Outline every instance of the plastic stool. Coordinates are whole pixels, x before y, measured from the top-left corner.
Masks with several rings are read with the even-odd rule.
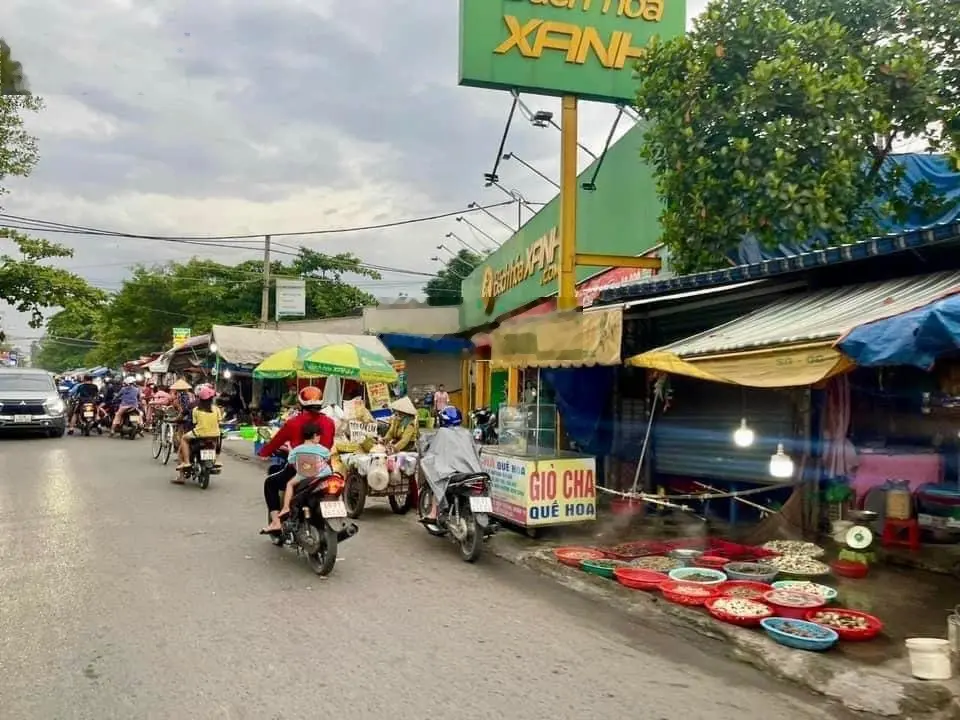
[[[920,527],[917,519],[901,520],[885,519],[880,543],[885,547],[895,546],[908,547],[911,551],[916,552],[920,550]],[[906,530],[906,539],[902,536]]]

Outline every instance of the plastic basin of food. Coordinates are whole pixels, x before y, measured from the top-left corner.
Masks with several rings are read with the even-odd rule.
[[[618,568],[626,565],[625,561],[602,558],[603,559],[587,559],[582,561],[580,565],[581,569],[586,572],[591,574],[610,579],[614,578],[614,571]]]
[[[772,589],[769,584],[757,582],[736,580],[723,583],[718,586],[718,594],[722,596],[762,601],[763,595]]]
[[[845,560],[838,560],[830,564],[831,568],[836,575],[843,577],[855,579],[859,579],[864,577],[868,574],[869,566],[863,563]]]
[[[692,562],[695,567],[718,570],[722,571],[725,565],[729,564],[730,561],[726,558],[720,556],[708,555],[703,555],[698,557]]]
[[[749,627],[759,625],[762,619],[773,616],[773,610],[766,604],[758,601],[741,598],[733,598],[726,596],[718,596],[707,600],[704,604],[709,613],[714,617],[721,621],[741,626]]]
[[[661,584],[660,589],[665,599],[676,604],[692,606],[702,605],[711,598],[716,596],[716,586],[669,580]]]
[[[836,600],[838,594],[837,590],[826,585],[815,583],[805,580],[785,580],[772,583],[772,588],[777,589],[791,590],[809,594],[816,595],[821,597],[828,603]]]
[[[819,596],[790,590],[774,589],[764,594],[763,601],[772,607],[777,617],[800,620],[804,620],[809,611],[821,608],[826,605],[826,600]]]
[[[583,547],[572,546],[557,548],[554,552],[554,557],[561,563],[573,567],[580,567],[582,560],[599,560],[605,558],[604,553],[596,549]]]
[[[806,620],[834,630],[842,641],[865,641],[873,639],[882,632],[884,625],[880,619],[872,615],[858,611],[839,608],[823,608],[810,611],[806,614]]]
[[[614,570],[614,577],[618,582],[626,587],[633,589],[649,591],[656,590],[665,582],[669,581],[668,575],[659,572],[631,567],[619,567]]]
[[[740,562],[732,562],[725,565],[723,569],[729,579],[766,583],[771,582],[779,573],[778,568],[766,563]]]
[[[668,575],[671,580],[681,582],[712,586],[717,586],[727,581],[727,576],[721,571],[706,568],[692,567],[684,567],[669,571]]]
[[[760,624],[769,636],[775,641],[783,645],[797,649],[812,651],[825,651],[834,646],[839,639],[838,633],[832,629],[810,622],[790,618],[774,617],[761,620]]]
[[[624,560],[631,560],[642,557],[653,555],[662,555],[666,553],[667,549],[665,545],[661,543],[649,541],[636,541],[616,545],[604,549],[605,554],[610,558]]]

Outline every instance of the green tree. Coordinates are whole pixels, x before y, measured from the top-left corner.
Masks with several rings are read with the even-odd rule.
[[[0,95],[16,95],[29,96],[29,86],[21,64],[14,59],[10,47],[4,39],[0,37]]]
[[[45,336],[33,358],[34,365],[55,372],[94,365],[94,350],[96,346],[96,333],[107,298],[102,294],[94,303],[72,303],[49,318],[47,322]]]
[[[679,273],[719,267],[744,236],[754,235],[765,248],[818,236],[833,244],[858,240],[877,229],[877,212],[900,217],[915,203],[936,204],[928,186],[918,187],[916,198],[898,195],[901,174],[886,163],[898,139],[925,138],[933,150],[955,149],[958,111],[957,1],[933,0],[713,0],[686,36],[653,44],[639,64],[638,108],[649,123],[641,153],[654,169],[664,206],[661,218],[664,240]],[[944,43],[940,30],[949,25],[953,35]]]
[[[259,321],[263,272],[262,261],[248,261],[235,266],[223,265],[214,261],[194,258],[190,261],[150,267],[140,266],[102,309],[95,336],[99,344],[89,357],[97,363],[113,364],[170,347],[173,327],[190,327],[195,334],[207,333],[213,325],[254,325]],[[378,278],[378,274],[363,267],[360,259],[348,254],[328,256],[304,248],[291,263],[271,262],[271,273],[276,277],[301,277],[307,280],[306,318],[322,318],[344,314],[358,307],[375,303],[374,297],[355,288],[342,276],[349,274]]]
[[[81,278],[65,270],[43,264],[43,260],[73,256],[72,250],[56,243],[35,239],[7,228],[0,228],[0,300],[5,301],[19,311],[31,314],[30,325],[38,328],[43,322],[43,309],[72,302],[91,302],[96,294]],[[27,131],[24,124],[24,113],[39,112],[44,105],[40,99],[29,94],[21,66],[13,60],[8,45],[0,40],[0,197],[7,193],[6,180],[12,177],[28,177],[39,158],[36,141]]]
[[[466,249],[462,249],[446,263],[444,267],[424,285],[424,291],[429,305],[436,306],[447,306],[458,305],[462,303],[461,286],[462,280],[483,261],[484,257]]]

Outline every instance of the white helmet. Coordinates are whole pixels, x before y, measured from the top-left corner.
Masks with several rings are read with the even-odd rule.
[[[126,376],[122,382],[126,385],[132,385],[136,383],[136,379],[135,377],[131,375],[132,376]]]

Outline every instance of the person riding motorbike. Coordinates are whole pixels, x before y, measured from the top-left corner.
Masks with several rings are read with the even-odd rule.
[[[462,416],[458,408],[454,406],[448,406],[438,413],[439,430],[421,444],[421,453],[424,457],[421,462],[431,466],[439,464],[433,460],[442,458],[445,467],[437,467],[437,475],[441,477],[456,472],[470,472],[474,469],[467,465],[460,465],[461,459],[461,453],[456,450],[463,445],[464,441],[450,436],[454,434],[468,433],[470,446],[473,446],[472,434],[462,426]],[[445,498],[434,491],[428,517],[432,520],[436,520]]]
[[[262,535],[281,531],[283,519],[290,513],[290,507],[295,490],[300,481],[306,478],[324,478],[334,474],[330,464],[331,456],[330,450],[322,444],[322,430],[317,424],[307,423],[302,430],[304,442],[290,451],[287,460],[289,466],[295,468],[295,476],[287,482],[284,493],[282,507],[279,513],[271,519],[270,524],[261,530]]]
[[[318,444],[331,451],[333,447],[336,428],[334,420],[322,412],[323,395],[319,388],[309,386],[302,389],[298,395],[298,403],[303,411],[286,421],[276,434],[259,452],[260,458],[269,458],[287,443],[292,450],[304,443],[304,431],[309,424],[319,429],[315,436]],[[287,463],[282,469],[267,476],[264,482],[264,496],[272,527],[275,523],[281,510],[280,493],[284,491],[288,482],[297,474],[292,464]]]
[[[82,382],[74,386],[70,392],[70,409],[68,434],[72,435],[74,433],[79,413],[82,406],[85,402],[95,402],[100,393],[100,389],[93,381],[92,376],[85,375]]]
[[[123,382],[123,386],[117,395],[118,407],[114,415],[113,421],[110,432],[110,436],[113,437],[121,425],[125,414],[131,410],[139,408],[141,396],[140,390],[136,383],[135,377],[131,376],[127,376]]]
[[[389,407],[393,411],[387,431],[383,439],[389,449],[395,452],[407,451],[414,449],[419,433],[419,425],[416,408],[408,397],[403,397],[391,403]]]
[[[216,391],[209,385],[201,385],[197,390],[197,406],[192,409],[191,416],[192,430],[184,433],[179,441],[179,451],[180,463],[177,469],[178,477],[174,482],[183,483],[182,472],[190,467],[190,444],[193,439],[219,439],[221,435],[220,423],[222,419],[222,411],[214,402]],[[222,466],[219,460],[219,447],[217,447],[218,455],[213,466],[218,469]]]

